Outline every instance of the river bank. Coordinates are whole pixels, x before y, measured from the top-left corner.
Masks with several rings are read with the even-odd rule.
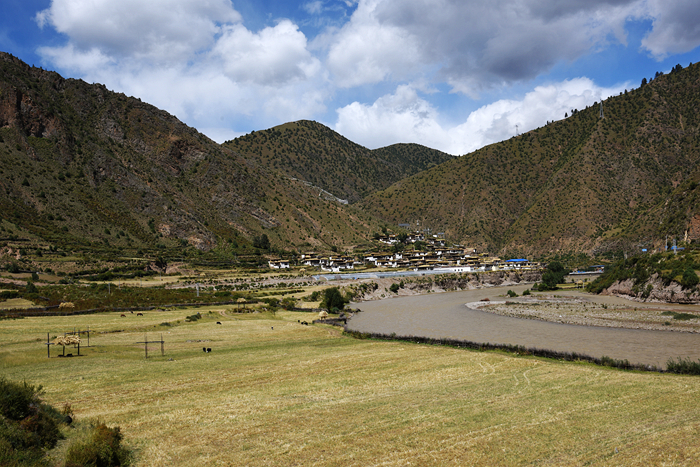
[[[469,308],[499,315],[523,319],[532,319],[565,324],[619,328],[700,333],[700,306],[688,305],[633,302],[619,297],[594,295],[581,292],[562,291],[555,294],[536,294],[526,297],[506,298],[485,302],[474,302],[465,304]]]
[[[663,367],[670,359],[688,358],[694,361],[700,359],[700,333],[697,328],[697,318],[686,321],[673,319],[672,313],[700,314],[698,307],[693,305],[647,304],[634,303],[618,297],[594,295],[568,290],[544,293],[534,292],[529,298],[549,302],[533,305],[505,305],[505,301],[512,302],[525,299],[522,294],[530,284],[501,287],[485,287],[479,289],[396,297],[390,299],[355,302],[351,306],[362,311],[348,319],[346,329],[356,332],[460,340],[485,344],[512,345],[587,355],[596,358],[608,357],[633,363]],[[508,289],[516,292],[519,297],[511,298],[507,296]],[[524,314],[527,309],[537,311],[530,316]],[[485,303],[477,307],[473,303]]]

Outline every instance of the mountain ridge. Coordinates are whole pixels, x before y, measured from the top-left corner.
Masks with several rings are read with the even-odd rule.
[[[344,248],[366,242],[370,231],[378,230],[377,222],[361,212],[318,197],[317,191],[310,188],[214,142],[168,113],[136,99],[81,80],[65,79],[56,73],[30,66],[4,52],[0,57],[0,163],[0,237],[26,236],[70,248],[111,251],[144,249],[154,251],[188,249],[207,251],[217,248],[233,254],[253,250],[251,244],[255,237],[266,234],[275,247]]]
[[[695,110],[700,100],[700,67],[696,64],[684,69],[678,65],[669,75],[661,75],[644,86],[607,99],[604,103],[604,117],[600,118],[600,103],[522,135],[486,147],[403,180],[386,190],[369,195],[360,203],[364,209],[392,223],[417,222],[445,231],[450,239],[506,254],[550,254],[562,251],[602,252],[611,249],[631,249],[641,242],[650,245],[658,243],[663,232],[679,236],[692,225],[698,213],[697,205],[688,201],[690,196],[696,199],[694,189],[684,195],[678,191],[697,179],[700,156],[700,121]],[[661,212],[673,196],[684,198],[684,203]]]
[[[329,128],[315,121],[301,120],[283,124],[269,129],[256,131],[223,143],[224,146],[269,169],[278,170],[292,177],[306,181],[352,203],[375,191],[389,187],[392,183],[430,167],[452,159],[451,155],[416,144],[397,144],[375,150],[371,150],[351,141]]]

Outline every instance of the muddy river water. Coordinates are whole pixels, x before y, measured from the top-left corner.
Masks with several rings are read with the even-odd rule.
[[[665,368],[668,359],[689,358],[695,361],[700,360],[700,333],[642,330],[573,325],[547,322],[538,320],[513,318],[467,308],[465,304],[486,298],[503,300],[505,288],[495,288],[401,297],[352,304],[361,311],[348,321],[348,329],[356,331],[455,339],[484,343],[519,345],[563,352],[574,352],[596,357],[606,356],[616,359],[626,359],[632,363],[654,365]],[[606,301],[625,301],[615,297],[606,297]]]

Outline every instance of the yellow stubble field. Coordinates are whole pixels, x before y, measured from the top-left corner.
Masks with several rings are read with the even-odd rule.
[[[580,363],[566,363],[494,352],[478,352],[444,347],[355,339],[325,325],[304,326],[297,322],[315,318],[311,313],[239,314],[217,307],[209,308],[145,312],[143,316],[115,313],[61,317],[30,318],[0,321],[0,373],[7,378],[45,386],[45,399],[56,406],[71,403],[77,419],[97,419],[120,426],[127,445],[134,450],[137,466],[284,465],[315,466],[498,465],[700,465],[700,377],[619,371]],[[90,347],[81,346],[81,357],[59,358],[60,348],[51,348],[51,358],[47,358],[46,335],[91,328]],[[160,340],[162,334],[166,355],[160,356],[160,344],[151,344],[146,360],[142,340]],[[188,324],[183,318],[200,311],[204,319]]]

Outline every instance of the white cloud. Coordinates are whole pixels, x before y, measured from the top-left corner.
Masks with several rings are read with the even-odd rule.
[[[288,81],[302,79],[317,74],[321,68],[319,60],[313,57],[307,49],[306,38],[290,20],[282,20],[274,27],[268,27],[257,33],[253,33],[241,25],[233,25],[226,28],[213,50],[213,55],[223,62],[226,75],[233,81],[244,83],[254,83],[266,85],[277,85]]]
[[[212,46],[216,35],[220,32],[220,24],[241,22],[241,15],[234,10],[230,0],[145,0],[52,0],[50,7],[36,14],[36,20],[40,27],[51,25],[59,32],[67,35],[74,49],[85,51],[96,49],[109,56],[154,61],[161,63],[188,59],[197,52]]]
[[[474,97],[486,89],[535,78],[562,61],[571,61],[601,46],[611,39],[625,42],[624,24],[627,18],[641,9],[640,0],[608,0],[567,2],[566,6],[555,0],[506,0],[495,3],[490,0],[361,0],[349,23],[333,35],[328,54],[328,67],[337,76],[339,86],[352,86],[392,79],[412,79],[417,76],[429,77],[448,82],[454,90]]]
[[[38,52],[43,58],[61,69],[77,71],[81,76],[94,70],[104,69],[115,64],[116,60],[106,55],[97,48],[91,48],[87,50],[78,50],[72,43],[61,47],[39,47]]]
[[[684,53],[692,50],[700,45],[700,4],[695,0],[648,0],[649,15],[653,20],[653,29],[642,41],[642,46],[648,50],[653,56],[660,60],[672,53]]]
[[[305,3],[302,7],[306,12],[312,15],[316,15],[320,14],[323,10],[323,2],[319,0],[315,0],[317,1],[313,1]]]
[[[405,85],[398,87],[394,94],[381,97],[371,105],[362,104],[355,102],[338,110],[338,120],[335,126],[335,130],[354,141],[371,148],[376,148],[399,142],[417,142],[433,148],[443,148],[447,137],[446,131],[437,123],[438,111],[425,100],[420,98],[415,88]]]
[[[403,28],[381,23],[376,17],[375,10],[379,2],[375,0],[361,1],[350,22],[340,29],[332,40],[327,59],[329,69],[334,75],[336,84],[341,87],[350,87],[379,82],[390,77],[394,79],[402,79],[420,66],[420,47],[415,37]]]
[[[418,143],[456,155],[466,154],[486,145],[506,139],[516,134],[516,124],[520,132],[525,132],[544,125],[548,121],[561,119],[573,109],[583,109],[597,101],[619,93],[623,87],[602,88],[595,85],[589,78],[579,78],[535,88],[520,100],[502,100],[486,105],[471,113],[465,122],[455,126],[441,125],[439,113],[410,86],[400,86],[394,94],[381,97],[370,106],[355,102],[338,110],[338,120],[334,128],[349,138],[370,148],[376,148],[399,142],[409,142]]]
[[[247,129],[254,124],[259,128],[301,118],[310,118],[325,110],[325,102],[331,92],[320,61],[308,51],[306,37],[293,22],[284,19],[257,32],[250,31],[241,24],[242,19],[229,0],[125,0],[120,2],[105,0],[53,0],[50,7],[35,16],[41,27],[52,27],[68,36],[67,44],[56,47],[41,47],[38,52],[44,60],[73,76],[77,75],[89,82],[99,82],[114,90],[138,97],[177,116],[188,124],[211,132],[216,140],[236,134],[221,128],[244,122]]]

